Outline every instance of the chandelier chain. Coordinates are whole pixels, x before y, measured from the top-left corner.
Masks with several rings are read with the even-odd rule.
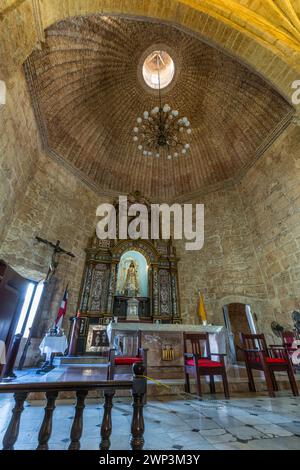
[[[161,86],[161,69],[160,60],[163,64],[162,56],[164,51],[154,51],[153,55],[156,59],[157,76],[158,90],[159,106],[154,107],[151,111],[144,111],[143,116],[136,119],[137,124],[133,129],[133,141],[137,142],[138,148],[144,156],[154,156],[159,157],[166,154],[168,160],[176,159],[180,155],[187,155],[190,148],[190,143],[186,142],[185,137],[190,135],[192,131],[187,117],[180,117],[177,110],[171,108],[168,104],[162,105]]]

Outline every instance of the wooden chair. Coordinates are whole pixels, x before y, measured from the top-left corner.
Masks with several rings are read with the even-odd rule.
[[[201,376],[210,376],[210,391],[213,395],[215,391],[214,375],[218,375],[222,376],[225,397],[229,399],[229,389],[225,365],[224,358],[225,354],[210,353],[209,335],[206,333],[198,334],[183,333],[184,351],[185,386],[186,392],[190,393],[190,385],[189,376],[193,375],[196,379],[198,397],[202,397],[201,388]],[[215,361],[210,358],[213,356],[219,356],[219,361]]]
[[[278,387],[275,376],[275,372],[282,371],[287,372],[289,379],[292,391],[295,396],[299,395],[291,361],[285,347],[273,345],[268,349],[264,334],[247,334],[241,333],[241,339],[243,346],[244,357],[249,382],[249,391],[256,391],[253,377],[252,370],[259,370],[264,372],[267,387],[270,396],[275,397],[275,391],[278,391]]]
[[[286,350],[290,358],[291,362],[292,362],[292,357],[293,353],[299,348],[293,348],[293,344],[295,340],[300,340],[300,337],[298,332],[294,330],[292,331],[286,331],[282,332],[282,345]],[[300,366],[292,363],[292,365],[295,374],[296,372],[300,370]]]
[[[288,348],[292,348],[292,345],[295,340],[300,340],[300,337],[298,332],[296,331],[285,331],[283,332],[282,333],[282,345]]]
[[[141,343],[141,339],[142,333],[139,329],[138,332],[133,336],[133,340],[135,340],[136,344],[135,350],[133,354],[127,355],[122,355],[116,354],[116,349],[110,349],[109,353],[109,357],[107,375],[107,380],[114,380],[115,374],[117,373],[121,373],[125,374],[132,373],[132,368],[133,364],[138,363],[143,363],[145,370],[145,375],[147,375],[147,349],[142,348]]]

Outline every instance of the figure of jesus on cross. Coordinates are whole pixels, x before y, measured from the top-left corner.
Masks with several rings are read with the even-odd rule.
[[[61,248],[59,239],[55,244],[45,239],[39,238],[41,237],[35,236],[36,240],[49,246],[53,249],[52,255],[47,275],[44,282],[50,282],[51,279],[56,271],[57,268],[59,263],[59,255],[64,254],[71,257],[75,257],[76,256],[72,253],[62,248]]]

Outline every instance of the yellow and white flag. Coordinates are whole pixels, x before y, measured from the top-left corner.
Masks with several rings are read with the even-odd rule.
[[[203,295],[200,293],[198,309],[198,314],[204,325],[207,325],[207,315],[205,307]]]

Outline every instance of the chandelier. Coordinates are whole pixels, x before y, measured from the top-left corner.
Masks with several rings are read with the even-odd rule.
[[[188,141],[189,136],[192,132],[189,121],[187,117],[181,117],[178,110],[174,109],[168,104],[162,105],[161,90],[160,68],[161,64],[164,64],[161,52],[157,50],[156,55],[156,62],[158,85],[158,106],[155,106],[152,110],[143,112],[142,116],[137,117],[135,126],[133,129],[133,141],[137,143],[138,150],[145,156],[156,157],[166,156],[168,160],[175,159],[181,155],[187,155],[190,149],[190,145]]]

